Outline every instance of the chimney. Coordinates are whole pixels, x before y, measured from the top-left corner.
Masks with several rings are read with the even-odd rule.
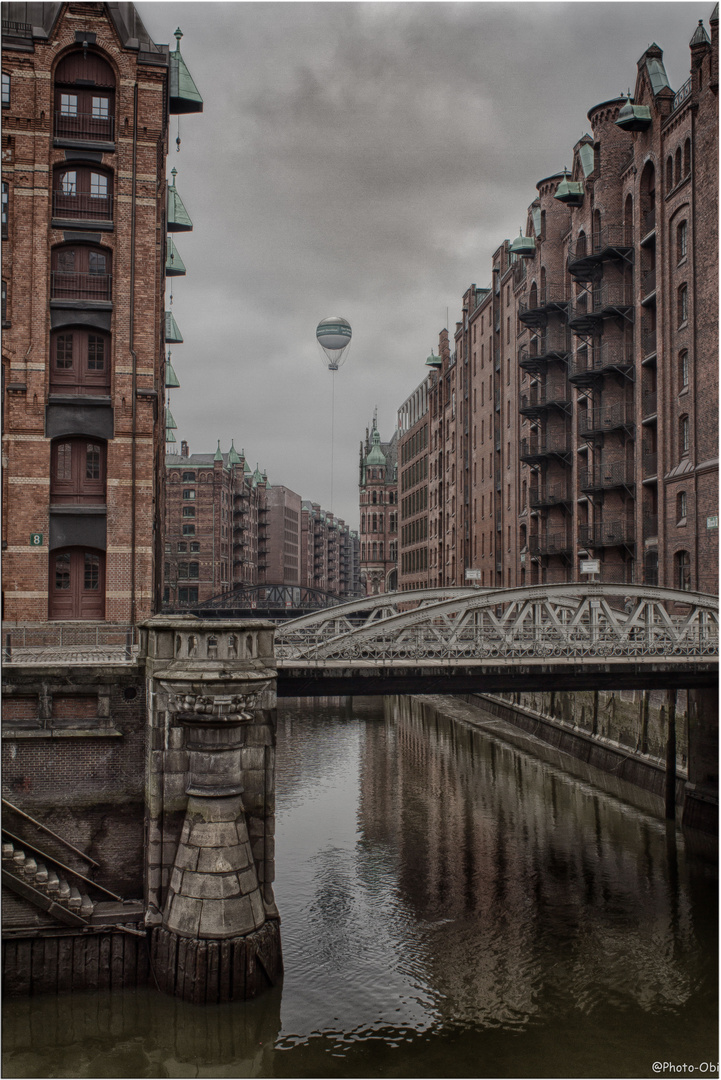
[[[181,458],[189,458],[189,450],[187,441],[181,439]]]

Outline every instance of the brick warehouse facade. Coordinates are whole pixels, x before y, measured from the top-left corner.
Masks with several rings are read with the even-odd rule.
[[[718,588],[717,550],[718,530],[718,15],[714,9],[708,33],[700,23],[690,42],[691,76],[678,92],[668,86],[661,49],[653,43],[640,58],[634,95],[603,102],[588,113],[591,130],[574,146],[572,169],[541,179],[519,238],[504,242],[492,256],[490,287],[467,289],[451,347],[444,329],[430,371],[416,392],[428,393],[429,447],[427,523],[411,522],[418,566],[427,560],[428,573],[408,575],[399,562],[401,588],[465,583],[465,569],[479,571],[478,585],[490,587],[583,580],[582,563],[598,563],[597,580],[643,582],[715,593]],[[398,413],[402,429],[408,402]],[[402,520],[400,553],[406,553]]]
[[[203,109],[179,52],[151,41],[132,4],[68,3],[38,7],[42,25],[26,25],[26,4],[3,5],[3,158],[3,482],[4,618],[13,622],[74,619],[135,623],[159,608],[162,572],[162,549],[166,230],[190,226],[174,187],[166,196],[165,168],[169,115]]]
[[[257,467],[252,471],[243,450],[222,452],[219,445],[215,454],[189,454],[186,442],[182,442],[180,454],[166,454],[166,501],[165,514],[164,605],[171,610],[194,606],[242,587],[269,584],[316,588],[344,597],[358,595],[358,536],[344,523],[283,485],[270,485],[266,474]]]

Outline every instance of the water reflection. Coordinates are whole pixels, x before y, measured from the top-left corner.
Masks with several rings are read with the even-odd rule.
[[[199,1009],[149,991],[10,1001],[4,1009],[5,1076],[647,1076],[654,1059],[698,1063],[716,1059],[716,873],[688,851],[673,828],[487,734],[440,715],[432,708],[400,699],[386,702],[354,702],[354,711],[299,702],[285,707],[279,718],[277,868],[286,976],[283,987],[250,1004]]]

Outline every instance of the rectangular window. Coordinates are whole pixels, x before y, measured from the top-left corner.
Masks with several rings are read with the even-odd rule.
[[[75,171],[67,171],[62,175],[61,182],[61,190],[63,195],[68,196],[75,196],[77,193],[77,175]]]
[[[2,239],[8,239],[8,229],[9,217],[8,213],[9,205],[9,186],[7,182],[2,182]]]
[[[2,72],[2,107],[9,107],[11,95],[11,78],[8,73]]]
[[[182,523],[182,535],[187,536],[191,536],[195,535],[195,523]]]
[[[189,547],[190,553],[196,553],[200,551],[200,543],[196,541],[190,543]]]
[[[196,476],[195,472],[183,472],[182,477],[182,482],[193,482],[196,480]]]
[[[77,95],[61,93],[60,98],[60,111],[61,115],[66,117],[70,116],[74,117],[77,116],[77,110],[78,100]]]
[[[99,97],[93,96],[92,101],[92,114],[93,118],[105,119],[109,118],[109,99],[106,97]]]
[[[187,545],[186,543],[181,541],[182,542],[178,542],[177,548],[178,552],[186,552],[187,550]]]
[[[195,506],[183,506],[182,511],[182,516],[186,518],[190,518],[195,517]]]
[[[91,172],[90,179],[90,192],[91,198],[98,198],[107,199],[108,195],[108,178],[102,174]]]
[[[194,500],[196,496],[196,492],[195,489],[184,489],[181,497],[185,500]]]
[[[181,587],[179,590],[179,603],[198,603],[198,587]]]

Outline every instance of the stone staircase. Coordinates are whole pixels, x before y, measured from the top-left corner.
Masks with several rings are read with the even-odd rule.
[[[13,891],[67,925],[86,926],[95,909],[95,902],[75,885],[70,884],[53,866],[49,857],[45,857],[50,866],[36,853],[28,853],[16,842],[3,838],[1,850],[2,858],[2,882]]]

